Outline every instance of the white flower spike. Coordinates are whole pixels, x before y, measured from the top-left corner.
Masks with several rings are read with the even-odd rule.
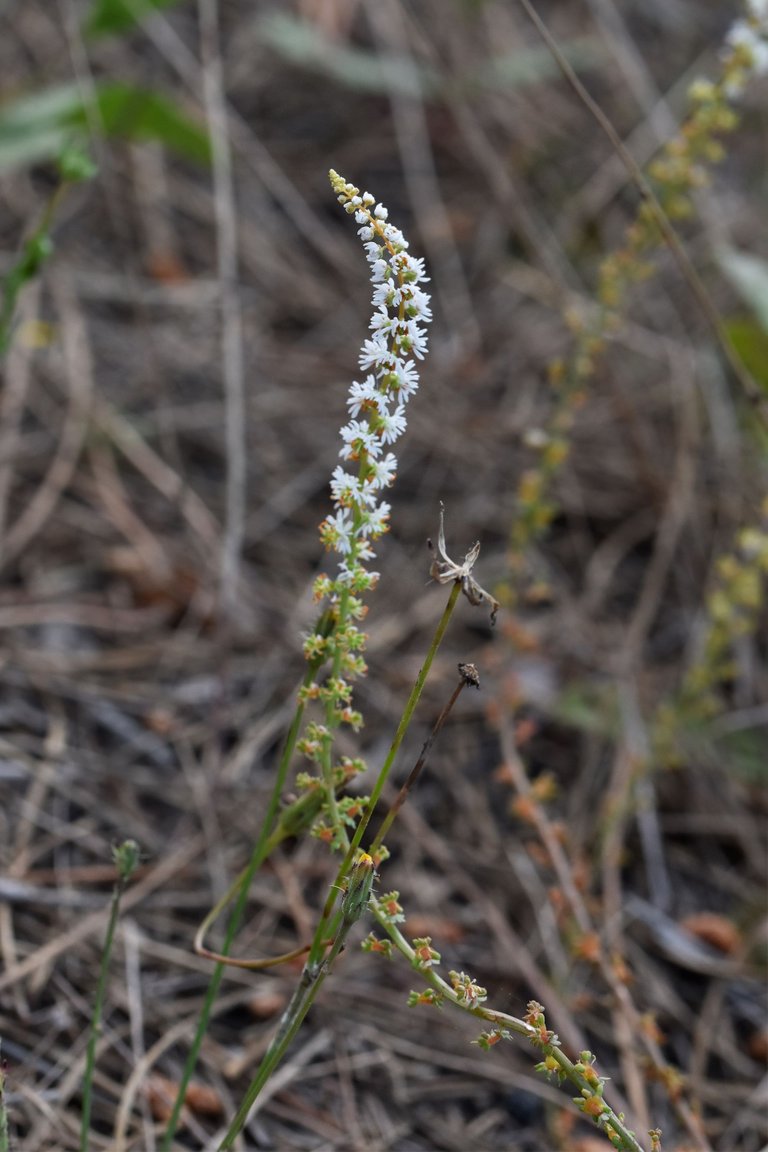
[[[341,429],[342,447],[339,454],[343,461],[357,465],[353,472],[340,465],[333,472],[331,491],[335,512],[321,524],[321,541],[340,556],[338,580],[343,584],[362,587],[373,574],[363,572],[362,562],[375,556],[369,543],[388,529],[389,505],[380,499],[380,493],[395,481],[397,459],[392,451],[383,451],[406,431],[406,405],[419,386],[415,360],[424,358],[428,338],[424,325],[431,320],[429,297],[421,286],[427,281],[423,260],[410,256],[404,235],[388,221],[388,209],[331,170],[330,181],[339,201],[355,219],[371,270],[373,314],[369,327],[373,335],[364,340],[359,359],[360,367],[368,373],[363,381],[353,381],[347,401],[351,418]]]

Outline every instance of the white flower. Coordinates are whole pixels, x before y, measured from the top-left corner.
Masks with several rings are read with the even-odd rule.
[[[370,269],[373,315],[370,323],[371,337],[364,340],[359,356],[359,365],[366,374],[364,380],[352,382],[347,400],[351,420],[341,428],[341,458],[359,462],[356,476],[340,465],[333,470],[331,492],[337,511],[321,525],[321,540],[347,558],[340,560],[339,579],[360,583],[362,562],[375,556],[368,541],[386,531],[391,507],[385,503],[377,503],[377,493],[394,483],[398,458],[391,452],[383,453],[384,446],[394,443],[406,429],[405,405],[418,387],[418,371],[415,361],[425,355],[428,337],[423,325],[431,319],[428,294],[418,285],[426,281],[424,260],[408,255],[408,243],[401,231],[389,222],[387,209],[366,192],[362,192],[331,171],[331,183],[342,206],[354,216]]]
[[[768,0],[747,0],[747,9],[749,14],[754,20],[768,24]]]
[[[423,359],[427,349],[427,334],[425,329],[419,327],[415,319],[408,319],[410,320],[401,321],[399,329],[401,333],[405,333],[406,338],[410,344],[410,349],[418,359]]]
[[[386,282],[389,286],[392,282],[392,272],[387,261],[380,256],[381,249],[376,245],[374,245],[376,252],[370,262],[372,266],[371,277],[371,281],[375,284]]]
[[[359,357],[359,365],[363,370],[372,367],[380,368],[392,360],[392,356],[385,337],[377,334],[373,339],[364,341]]]
[[[397,332],[400,322],[397,316],[391,316],[383,307],[374,313],[370,322],[369,327],[374,330],[380,335],[393,335]]]
[[[376,434],[367,424],[357,420],[352,420],[341,429],[340,433],[345,445],[340,451],[339,455],[346,459],[357,459],[363,451],[373,458],[377,457],[381,450],[381,443]]]
[[[402,298],[402,290],[395,288],[393,282],[388,280],[384,280],[376,285],[372,297],[372,303],[375,309],[387,311],[388,308],[398,307]]]
[[[388,375],[392,382],[391,388],[398,393],[399,397],[405,404],[418,388],[418,371],[414,363],[398,357],[393,359],[392,365],[388,368]]]
[[[362,570],[356,560],[351,564],[346,560],[340,560],[338,567],[338,579],[343,583],[350,583],[359,579]],[[379,572],[369,570],[365,574],[365,585],[370,588],[378,581],[380,574]]]
[[[422,290],[416,287],[410,287],[407,291],[406,314],[414,318],[417,317],[429,321],[432,317],[429,295]]]
[[[375,558],[376,554],[367,542],[364,537],[358,537],[356,549],[356,556],[359,561],[366,561]]]
[[[337,465],[333,472],[330,486],[333,499],[337,507],[349,507],[375,504],[375,493],[369,485],[364,485],[357,476],[345,472],[341,465]]]
[[[397,253],[405,251],[409,246],[402,232],[398,229],[390,224],[385,224],[383,230],[384,238],[394,247]]]
[[[366,258],[372,266],[382,261],[386,267],[389,267],[386,257],[386,248],[376,241],[368,242],[363,244],[366,254]]]
[[[388,503],[382,502],[377,508],[365,513],[363,524],[359,530],[361,535],[376,537],[386,532],[391,508]]]
[[[399,404],[392,413],[384,408],[380,409],[380,418],[379,422],[381,439],[385,443],[394,443],[405,430],[407,423],[403,404]]]
[[[406,252],[404,252],[397,256],[396,265],[397,269],[404,277],[407,283],[416,284],[422,282],[427,282],[430,280],[426,275],[425,260],[420,257],[414,257]]]
[[[395,478],[397,465],[397,459],[395,455],[390,452],[383,458],[374,462],[372,466],[372,476],[371,481],[378,488],[385,488],[391,486]]]
[[[373,402],[381,403],[381,397],[376,378],[369,374],[363,382],[353,381],[347,400],[347,404],[353,417],[358,417],[364,406],[370,406]]]
[[[321,526],[321,538],[326,547],[331,548],[344,555],[351,553],[353,534],[353,528],[351,512],[347,508],[339,510],[334,514],[327,517]]]

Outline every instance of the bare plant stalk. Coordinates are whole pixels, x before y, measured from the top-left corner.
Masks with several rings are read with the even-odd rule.
[[[112,948],[119,917],[121,897],[139,861],[139,849],[135,841],[127,840],[114,849],[113,856],[118,875],[111,899],[110,912],[101,959],[84,1072],[80,1143],[80,1152],[88,1152],[89,1142],[93,1079],[95,1071],[96,1049],[101,1030],[103,1009]]]
[[[375,856],[395,818],[415,785],[425,765],[430,751],[464,687],[470,685],[479,688],[479,678],[475,666],[470,664],[459,664],[460,679],[449,700],[439,715],[431,732],[424,744],[419,757],[384,819],[371,846],[371,853]]]
[[[326,958],[320,964],[307,960],[299,984],[282,1018],[276,1034],[261,1064],[257,1075],[248,1090],[219,1148],[219,1152],[229,1150],[246,1122],[250,1111],[260,1092],[275,1070],[304,1020],[335,960],[343,948],[349,931],[367,910],[375,874],[374,862],[370,855],[362,852],[348,878],[347,888],[342,902],[336,936]]]

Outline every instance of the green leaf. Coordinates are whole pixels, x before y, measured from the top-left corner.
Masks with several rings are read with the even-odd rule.
[[[181,0],[94,0],[83,26],[86,36],[92,38],[123,33],[134,28],[155,11],[169,8],[179,3]]]
[[[749,317],[742,318],[730,318],[725,321],[725,328],[731,343],[745,367],[762,390],[768,393],[768,331],[757,321]]]
[[[208,164],[211,158],[210,144],[206,130],[199,123],[184,113],[176,102],[162,94],[145,89],[117,83],[100,86],[97,90],[96,107],[105,135],[134,140],[156,140],[179,154],[202,164]],[[84,128],[90,124],[86,108],[81,108],[79,118]]]
[[[21,167],[56,158],[73,137],[69,121],[73,113],[82,104],[77,85],[71,84],[45,90],[30,96],[22,96],[0,107],[0,171]]]
[[[743,299],[751,308],[763,329],[768,333],[768,262],[759,258],[724,246],[717,253],[717,259],[721,268]]]
[[[205,128],[181,109],[171,98],[147,89],[119,83],[96,84],[89,93],[84,94],[76,84],[62,85],[17,99],[0,107],[0,171],[58,158],[69,145],[84,143],[94,130],[101,130],[106,136],[137,140],[155,140],[181,155],[202,164],[210,164],[210,143]]]

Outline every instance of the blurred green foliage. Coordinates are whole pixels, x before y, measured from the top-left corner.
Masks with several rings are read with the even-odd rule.
[[[83,141],[95,132],[134,141],[155,140],[186,158],[202,164],[210,163],[210,142],[205,128],[180,108],[176,102],[161,94],[144,88],[117,82],[101,82],[86,91],[75,83],[59,85],[8,102],[0,108],[0,172],[58,158],[72,141]]]
[[[181,0],[95,0],[84,23],[84,33],[91,38],[125,33],[142,22],[144,18],[159,10],[170,8],[178,4]]]

